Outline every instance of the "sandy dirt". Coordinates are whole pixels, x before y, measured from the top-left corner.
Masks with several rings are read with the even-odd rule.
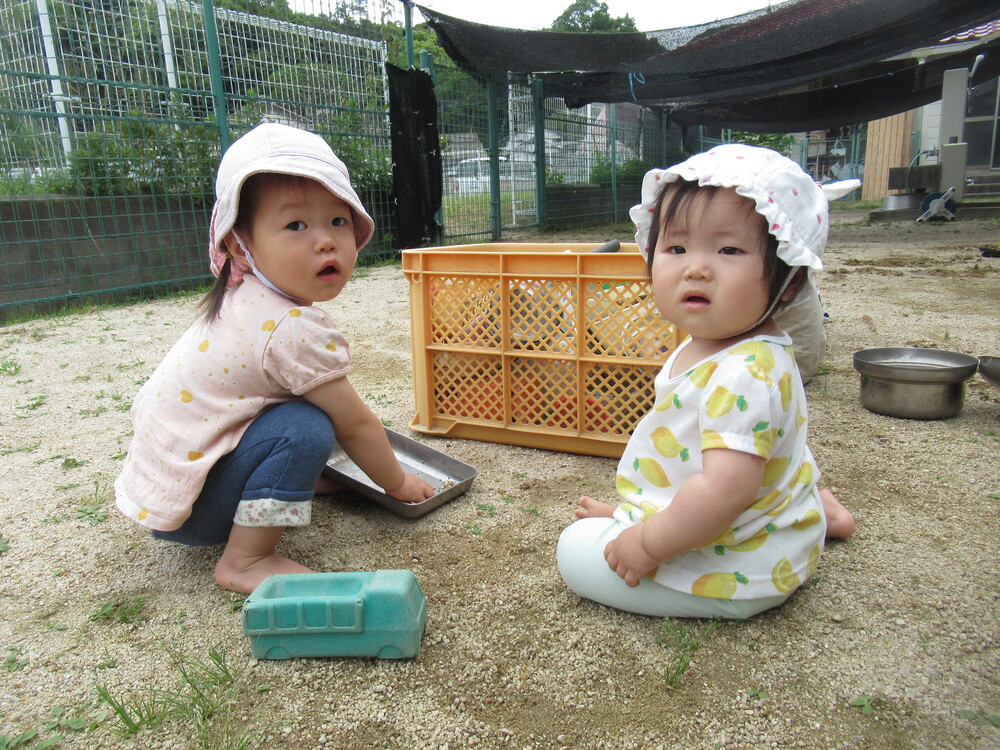
[[[1000,259],[981,257],[979,247],[997,244],[998,221],[959,221],[949,224],[867,224],[862,214],[838,213],[820,285],[828,311],[830,348],[823,369],[808,387],[811,443],[824,479],[856,516],[859,530],[851,540],[829,544],[815,578],[778,611],[708,630],[702,621],[684,624],[703,643],[674,687],[665,684],[680,649],[664,639],[663,620],[612,611],[570,594],[555,571],[555,543],[581,493],[611,499],[614,460],[423,435],[408,430],[413,406],[407,281],[397,266],[361,272],[328,307],[353,344],[355,387],[389,426],[474,465],[480,472],[470,492],[419,520],[406,520],[354,495],[315,501],[313,525],[287,533],[281,549],[306,565],[325,571],[413,570],[428,599],[428,626],[419,655],[413,660],[333,659],[254,661],[240,625],[240,598],[216,587],[211,576],[218,549],[190,549],[155,541],[116,511],[109,491],[131,436],[127,410],[137,388],[190,320],[196,299],[186,297],[0,327],[0,649],[0,735],[39,730],[38,739],[63,735],[59,748],[237,748],[220,737],[258,730],[259,746],[271,748],[932,748],[1000,747],[998,673],[998,500],[1000,496],[1000,391],[977,376],[968,383],[964,411],[952,420],[912,421],[878,415],[862,409],[852,352],[876,346],[926,346],[976,355],[1000,355]],[[173,654],[205,661],[214,646],[242,673],[242,693],[198,724],[191,716],[173,717],[128,739],[116,735],[112,718],[90,729],[45,728],[55,709],[92,722],[107,710],[96,703],[99,684],[126,701],[183,692]],[[100,613],[145,596],[131,622],[119,623]],[[609,240],[602,232],[544,236],[544,241]]]

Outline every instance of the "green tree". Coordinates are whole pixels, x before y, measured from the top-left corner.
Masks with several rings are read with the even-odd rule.
[[[787,154],[792,145],[795,143],[795,137],[791,135],[771,133],[763,134],[744,131],[731,131],[731,142],[763,147],[768,148],[783,154]]]
[[[575,0],[560,16],[556,18],[551,27],[552,31],[584,33],[623,32],[637,32],[634,19],[628,15],[621,17],[611,17],[607,3],[594,0]]]

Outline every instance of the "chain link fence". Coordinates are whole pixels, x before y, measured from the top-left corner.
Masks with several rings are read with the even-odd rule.
[[[216,166],[224,146],[259,122],[281,122],[313,130],[325,136],[350,166],[356,187],[377,220],[377,235],[365,254],[370,259],[393,254],[390,225],[391,167],[385,74],[386,44],[325,29],[321,17],[310,17],[313,25],[216,8],[206,23],[205,4],[183,0],[95,3],[90,0],[8,0],[0,10],[0,237],[5,261],[0,272],[0,316],[49,311],[83,299],[118,301],[200,286],[208,282],[205,248]]]

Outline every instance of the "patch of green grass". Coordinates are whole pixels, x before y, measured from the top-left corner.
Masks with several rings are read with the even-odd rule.
[[[683,619],[665,618],[662,627],[662,635],[658,640],[668,651],[667,662],[663,677],[664,684],[671,689],[676,689],[681,678],[688,669],[692,657],[708,636],[718,626],[719,621],[713,619],[702,625],[694,621]]]
[[[33,445],[16,448],[0,450],[0,456],[5,456],[17,453],[28,453],[32,452],[40,446],[40,443],[34,443]]]
[[[922,649],[927,656],[933,655],[934,651],[930,643],[930,637],[925,631],[918,630],[917,635]]]
[[[137,621],[147,602],[147,596],[137,596],[130,599],[124,600],[110,601],[103,604],[89,616],[89,620],[95,622],[115,622],[121,624],[128,624]]]
[[[25,404],[21,405],[19,408],[29,411],[38,409],[46,403],[47,399],[47,395],[43,394],[35,396]]]
[[[246,720],[233,717],[233,708],[249,690],[246,666],[232,667],[224,651],[215,647],[209,649],[207,659],[190,657],[167,645],[171,668],[179,674],[179,684],[170,690],[147,688],[142,692],[118,694],[105,683],[96,687],[99,700],[111,709],[109,731],[127,738],[153,729],[169,718],[172,732],[176,721],[187,725],[193,747],[209,750],[252,750],[263,747],[264,732],[246,729]]]
[[[56,737],[41,741],[36,741],[39,733],[35,730],[29,730],[16,735],[0,734],[0,750],[43,750],[54,747],[62,740],[61,736]]]
[[[4,659],[3,664],[4,671],[11,672],[15,672],[24,668],[28,663],[27,659],[21,659],[22,648],[18,646],[8,646],[7,653]]]
[[[103,522],[107,519],[107,512],[99,505],[85,505],[78,508],[76,513],[73,518],[77,520],[82,520],[91,525],[95,526]]]
[[[956,712],[957,716],[972,722],[979,726],[987,726],[1000,727],[1000,715],[994,714],[987,714],[985,710],[979,709],[978,711],[964,710],[960,710]]]
[[[0,359],[0,375],[14,376],[20,373],[22,369],[21,364],[10,358]]]
[[[58,706],[52,710],[53,718],[48,721],[44,726],[45,730],[51,731],[55,729],[77,731],[85,730],[91,724],[87,720],[80,717],[69,716],[67,707],[62,706]]]
[[[496,508],[494,505],[487,503],[475,503],[476,507],[481,511],[485,513],[489,516],[493,516],[496,512]]]
[[[88,461],[83,461],[70,457],[65,457],[60,465],[63,470],[68,470],[83,467]]]
[[[860,708],[863,714],[868,715],[872,715],[876,710],[884,705],[884,701],[880,698],[861,694],[851,702],[851,706]]]
[[[0,553],[8,551],[10,549],[9,544],[9,540],[1,536],[0,537]]]
[[[370,392],[366,392],[364,395],[364,400],[368,403],[383,406],[391,405],[393,402],[386,394],[374,394]]]

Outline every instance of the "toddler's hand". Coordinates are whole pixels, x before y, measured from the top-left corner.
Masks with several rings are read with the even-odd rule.
[[[386,493],[396,499],[406,503],[419,503],[431,497],[435,494],[434,488],[427,482],[412,474],[404,474],[404,482],[398,489]]]
[[[642,544],[642,524],[637,524],[626,529],[608,544],[605,549],[604,555],[609,567],[631,587],[636,587],[644,575],[658,566],[660,561],[649,555],[645,550]]]

